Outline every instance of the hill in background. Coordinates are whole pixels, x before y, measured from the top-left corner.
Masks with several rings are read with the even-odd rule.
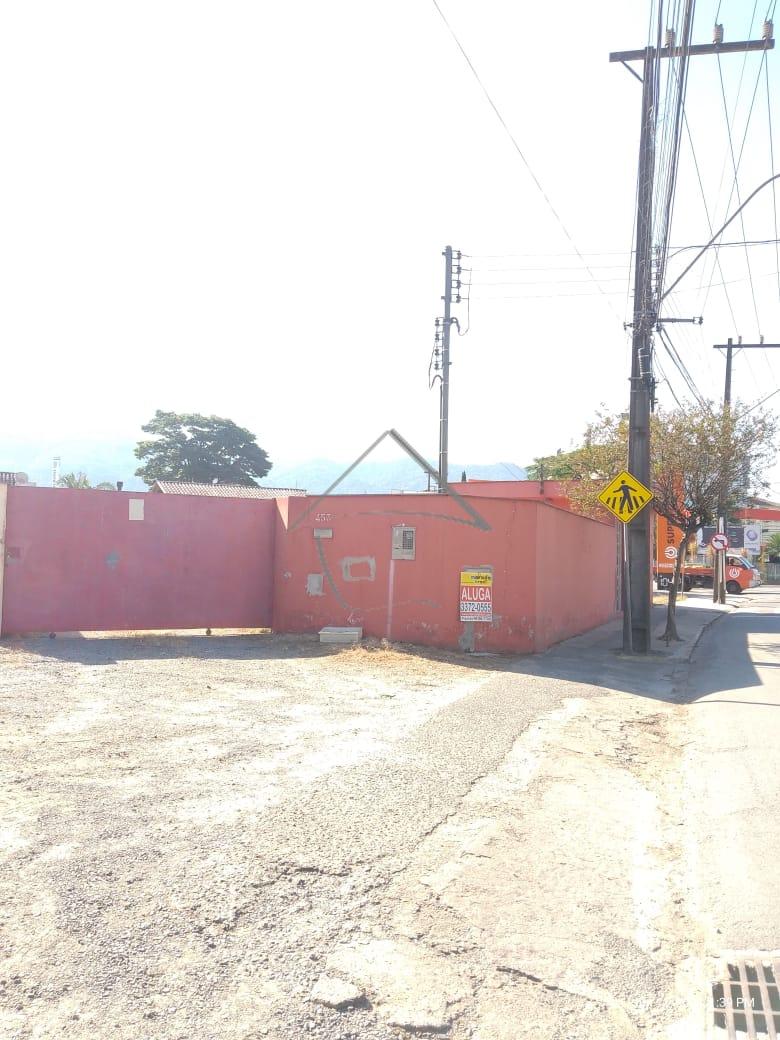
[[[337,487],[337,493],[371,493],[399,491],[425,491],[428,487],[428,477],[410,458],[388,461],[364,461]],[[317,459],[290,466],[280,465],[274,467],[268,477],[261,481],[260,485],[297,488],[302,488],[312,493],[322,493],[342,474],[349,464],[325,459]],[[459,480],[464,469],[469,479],[483,479],[502,480],[525,479],[526,472],[524,468],[511,463],[475,464],[455,462],[450,465],[450,480],[455,481]]]
[[[22,471],[28,475],[29,480],[41,486],[52,486],[52,461],[55,455],[61,458],[60,473],[85,472],[91,483],[123,481],[125,490],[146,490],[146,485],[133,474],[139,463],[133,453],[135,442],[107,442],[81,439],[45,440],[28,440],[0,438],[0,470]],[[368,458],[337,488],[340,493],[357,492],[422,491],[428,488],[428,478],[411,459],[373,460]],[[302,488],[312,493],[321,493],[341,475],[349,463],[327,459],[316,459],[298,463],[277,463],[261,484],[267,486]],[[485,479],[500,480],[525,479],[525,469],[513,463],[484,464],[453,462],[450,467],[450,480],[459,480],[464,469],[469,479]]]

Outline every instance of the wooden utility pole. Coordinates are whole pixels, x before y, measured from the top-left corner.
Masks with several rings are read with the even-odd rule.
[[[737,343],[733,343],[732,337],[728,339],[726,344],[717,344],[713,346],[713,349],[726,351],[726,368],[724,392],[724,405],[729,406],[732,400],[731,388],[732,384],[732,358],[734,354],[745,349],[780,349],[780,343],[742,343],[740,336]]]
[[[692,56],[757,51],[774,48],[770,22],[764,26],[764,37],[760,40],[730,43],[716,42],[710,45],[688,45],[693,0],[687,0],[683,38],[679,47],[671,40],[668,46],[610,53],[609,61],[623,63],[642,83],[642,96],[636,222],[636,246],[629,419],[629,471],[646,486],[651,486],[650,457],[650,419],[653,390],[652,354],[652,331],[658,321],[658,299],[652,283],[653,184],[655,161],[654,140],[655,136],[658,59],[680,58],[685,61]],[[643,510],[627,527],[627,561],[631,610],[630,641],[624,624],[624,652],[651,652],[652,562],[652,526],[649,511]],[[634,61],[643,62],[643,73],[640,78],[626,63]]]

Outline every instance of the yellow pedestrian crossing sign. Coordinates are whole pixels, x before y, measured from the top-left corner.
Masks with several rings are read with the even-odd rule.
[[[598,496],[599,501],[620,521],[627,523],[633,519],[653,498],[652,492],[628,472],[624,470],[615,477],[610,483]]]

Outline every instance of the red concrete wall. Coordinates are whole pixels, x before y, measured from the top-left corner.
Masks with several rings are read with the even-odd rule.
[[[367,635],[430,645],[531,653],[601,622],[614,615],[615,550],[613,529],[536,502],[487,498],[472,502],[490,525],[489,532],[475,528],[453,500],[440,495],[388,496],[330,496],[296,527],[311,499],[290,499],[288,524],[279,515],[275,571],[274,628],[280,631],[313,632],[326,625],[360,625]],[[459,578],[461,567],[493,566],[493,623],[462,624],[459,620]],[[416,528],[416,559],[391,560],[392,526],[403,523]],[[314,538],[314,528],[332,530],[332,538]],[[539,542],[548,556],[546,570],[538,560]],[[557,544],[557,536],[574,541],[571,551]],[[542,619],[538,621],[540,590],[544,601]],[[586,566],[578,556],[581,550],[589,554]]]
[[[277,506],[274,500],[213,499],[194,496],[172,496],[88,490],[11,487],[8,494],[2,634],[42,631],[228,627],[265,627],[271,625],[273,586],[273,556]],[[129,500],[144,500],[144,520],[129,520]]]
[[[537,531],[536,550],[536,638],[540,645],[546,647],[604,623],[616,614],[617,530],[615,526],[586,518],[562,509],[542,507]]]
[[[463,482],[451,482],[450,486],[461,495],[472,497],[531,500],[544,502],[568,509],[571,504],[562,482],[548,479],[543,482],[526,480],[484,480],[476,479]]]

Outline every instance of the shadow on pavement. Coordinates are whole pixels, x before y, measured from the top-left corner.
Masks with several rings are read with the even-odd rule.
[[[762,633],[779,633],[780,619],[777,615],[755,612],[743,607],[731,615],[699,604],[695,606],[678,606],[676,617],[681,642],[668,644],[655,636],[653,654],[630,657],[622,654],[622,633],[620,621],[562,643],[543,654],[516,662],[512,671],[590,685],[676,703],[689,703],[715,692],[761,687],[762,683],[749,652],[748,637]],[[708,638],[708,631],[711,625],[727,625],[731,648],[729,668],[707,663]],[[661,633],[665,627],[666,607],[653,606],[653,633]],[[695,691],[688,681],[690,659],[696,671]],[[773,652],[768,644],[762,644],[764,653]]]

